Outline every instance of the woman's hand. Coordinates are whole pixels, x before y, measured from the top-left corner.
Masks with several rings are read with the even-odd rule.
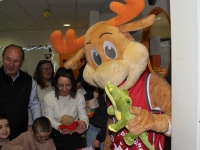
[[[66,129],[62,129],[61,131],[60,129],[60,133],[64,135],[69,134],[70,134],[70,131]]]
[[[79,120],[78,121],[78,125],[76,129],[76,132],[80,134],[86,131],[87,125],[85,121]]]
[[[66,129],[60,129],[59,125],[58,127],[57,127],[61,134],[65,135],[66,134],[70,134],[70,131]]]
[[[93,148],[97,147],[95,148],[100,148],[100,141],[96,140],[95,140],[92,146]]]

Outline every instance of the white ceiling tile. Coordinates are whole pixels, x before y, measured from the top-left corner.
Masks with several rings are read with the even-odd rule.
[[[5,0],[0,3],[0,30],[18,30],[41,29],[49,29],[56,28],[61,29],[76,28],[87,28],[89,20],[89,11],[101,11],[101,13],[110,13],[109,5],[112,0]],[[49,19],[45,18],[43,13],[45,9],[49,9],[51,14]],[[63,27],[63,23],[69,23],[73,26],[69,27]],[[124,0],[115,0],[118,1],[124,2]]]

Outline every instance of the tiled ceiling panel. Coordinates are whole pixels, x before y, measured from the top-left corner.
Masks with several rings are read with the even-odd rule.
[[[89,23],[89,11],[98,11],[101,13],[111,13],[109,6],[112,0],[3,0],[0,4],[0,31],[19,30],[28,30],[33,29],[37,30],[46,29],[63,29],[72,28],[76,29],[87,28]],[[44,10],[49,9],[51,14],[49,18],[44,18]],[[62,25],[66,23],[71,24],[71,27],[65,27]],[[120,2],[124,3],[124,0],[115,0]]]

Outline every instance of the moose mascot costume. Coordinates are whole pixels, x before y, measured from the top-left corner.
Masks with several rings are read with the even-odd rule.
[[[133,37],[129,33],[130,31],[134,31],[142,29],[152,25],[155,20],[155,15],[150,15],[142,19],[131,22],[130,21],[141,13],[145,5],[145,0],[125,0],[125,4],[113,1],[110,5],[110,9],[118,15],[110,20],[96,23],[87,30],[86,34],[76,39],[74,30],[70,29],[66,31],[65,39],[63,39],[61,31],[54,31],[50,36],[51,43],[55,51],[60,54],[66,54],[77,51],[73,58],[72,58],[64,64],[64,68],[71,68],[84,55],[86,56],[87,64],[84,70],[83,75],[84,78],[90,85],[104,89],[107,83],[109,82],[121,89],[126,89],[128,92],[128,96],[132,99],[132,104],[130,108],[130,113],[135,115],[135,117],[129,120],[126,127],[123,128],[117,132],[107,132],[107,136],[104,142],[104,149],[107,150],[111,149],[114,150],[147,150],[147,148],[140,138],[135,138],[135,139],[132,145],[127,145],[124,141],[124,137],[129,131],[135,135],[139,135],[144,132],[147,133],[148,139],[154,149],[159,150],[164,149],[164,135],[171,136],[171,88],[167,81],[163,78],[155,74],[148,71],[147,66],[149,55],[147,48],[139,42],[135,41]],[[113,119],[109,119],[108,124],[119,121],[113,115]],[[109,100],[107,100],[107,101],[109,105]]]

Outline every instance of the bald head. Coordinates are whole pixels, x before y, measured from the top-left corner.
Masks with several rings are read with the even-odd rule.
[[[21,52],[21,60],[24,60],[24,54],[25,56],[24,51],[22,48],[22,47],[19,46],[14,44],[11,44],[5,47],[3,52],[2,55],[3,57],[4,55],[8,49],[12,48],[10,47],[17,49]]]

